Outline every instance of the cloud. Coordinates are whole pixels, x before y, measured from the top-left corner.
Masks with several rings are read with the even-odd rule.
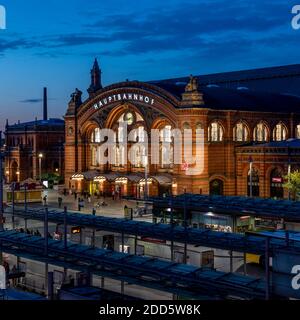
[[[289,24],[291,18],[290,13],[290,6],[284,1],[265,1],[261,3],[239,0],[228,2],[221,0],[201,1],[195,3],[188,3],[167,8],[162,5],[159,9],[155,9],[141,14],[135,12],[128,14],[117,14],[104,16],[100,19],[85,26],[92,32],[102,32],[106,31],[111,35],[104,39],[106,43],[118,42],[123,44],[118,49],[102,50],[105,55],[120,56],[128,54],[141,54],[155,52],[179,51],[189,49],[199,50],[199,47],[215,43],[217,47],[223,44],[229,44],[231,33],[235,34],[234,42],[238,42],[240,37],[242,44],[248,41],[250,47],[254,38],[262,36],[268,42],[269,35]],[[102,44],[103,39],[99,39],[97,43]]]
[[[93,15],[83,16],[88,22],[83,20],[82,31],[56,34],[33,38],[20,37],[15,40],[6,40],[0,41],[0,54],[7,50],[30,49],[36,49],[35,55],[54,58],[67,53],[70,48],[79,48],[85,50],[92,47],[103,55],[112,56],[137,55],[153,53],[161,54],[171,52],[193,51],[202,53],[204,55],[215,47],[218,51],[230,53],[232,44],[235,49],[252,48],[255,41],[262,46],[272,46],[270,39],[280,32],[282,40],[290,39],[292,30],[286,27],[290,22],[291,16],[290,12],[291,6],[282,0],[273,1],[269,0],[258,2],[239,0],[226,1],[222,0],[201,0],[203,1],[187,2],[181,3],[170,6],[166,3],[157,3],[156,8],[142,11],[139,7],[128,13],[106,14],[97,14],[97,8]],[[101,17],[91,21],[92,16]],[[296,41],[293,37],[292,44]]]
[[[20,103],[31,104],[35,104],[40,103],[44,100],[40,98],[30,98],[28,99],[27,99],[19,101]],[[53,98],[48,98],[48,100],[56,100]]]
[[[8,38],[1,38],[0,41],[0,53],[3,53],[8,50],[15,50],[23,48],[24,49],[35,48],[40,46],[40,43],[29,39],[23,38],[19,38],[12,40]]]
[[[41,103],[43,100],[41,99],[32,98],[30,99],[21,100],[20,103],[31,104]]]

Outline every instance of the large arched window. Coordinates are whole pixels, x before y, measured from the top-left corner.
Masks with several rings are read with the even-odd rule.
[[[183,125],[183,130],[187,130],[192,128],[191,127],[189,123],[187,122],[186,121]]]
[[[124,144],[127,140],[126,136],[128,135],[131,130],[133,130],[133,136],[132,138],[133,142],[137,142],[142,143],[146,142],[146,138],[147,138],[144,126],[143,125],[144,120],[139,114],[133,111],[128,110],[119,117],[117,123],[114,128],[115,134],[115,139],[116,145],[113,150],[114,156],[114,166],[119,167],[125,165],[127,161],[126,157]],[[146,151],[145,147],[141,146],[136,146],[133,151],[134,155],[132,155],[135,160],[135,167],[144,167],[146,162],[145,157]],[[138,125],[139,122],[142,125]]]
[[[93,146],[91,148],[91,160],[92,166],[98,166],[99,162],[98,155],[98,151],[97,147]]]
[[[160,141],[162,142],[171,143],[172,141],[172,127],[170,125],[166,125],[160,132]]]
[[[262,142],[266,142],[268,139],[268,129],[266,125],[262,122],[261,122],[255,126],[253,137],[254,141]]]
[[[235,126],[233,130],[233,137],[234,141],[239,142],[243,142],[248,141],[248,135],[249,137],[248,130],[248,129],[244,122],[240,121]]]
[[[101,129],[99,128],[95,128],[91,135],[91,142],[94,143],[100,143],[101,141],[101,133],[100,135]]]
[[[125,151],[124,146],[120,145],[118,146],[114,146],[114,166],[120,167],[118,166],[124,166],[125,163],[124,163],[126,159],[125,158]]]
[[[224,134],[222,126],[217,122],[215,121],[210,124],[208,130],[208,140],[212,142],[219,142],[223,141],[223,138]]]
[[[143,126],[139,126],[138,128],[134,129],[134,139],[132,140],[140,142],[145,142],[145,138],[146,134],[145,129]]]
[[[160,151],[160,160],[161,168],[169,168],[173,166],[174,160],[174,150],[172,142],[172,127],[169,125],[167,125],[161,129],[160,134],[160,144],[161,142]]]
[[[15,161],[13,161],[11,165],[11,180],[14,182],[18,182],[18,181],[19,175],[18,177],[19,168],[18,163]]]
[[[276,141],[281,141],[286,140],[287,136],[287,132],[286,128],[282,123],[278,123],[275,127],[273,131],[273,140]]]
[[[139,146],[134,148],[134,154],[135,162],[134,166],[137,168],[141,168],[146,166],[147,164],[146,153],[146,149],[143,145],[139,145]]]
[[[90,140],[92,144],[91,147],[91,164],[94,168],[95,167],[99,165],[99,161],[98,146],[94,144],[102,143],[101,142],[101,130],[100,128],[96,128],[92,131]]]

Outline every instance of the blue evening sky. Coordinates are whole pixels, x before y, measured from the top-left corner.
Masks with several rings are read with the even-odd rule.
[[[162,0],[47,0],[0,0],[0,5],[6,6],[7,16],[7,30],[0,30],[0,129],[8,118],[11,123],[18,121],[31,120],[36,116],[41,117],[42,104],[41,99],[43,86],[47,86],[49,93],[49,116],[60,117],[64,115],[71,92],[77,87],[86,93],[90,79],[89,74],[94,57],[98,57],[103,73],[103,85],[128,79],[150,80],[209,73],[287,64],[300,63],[300,30],[296,31],[291,28],[292,8],[298,1],[280,0],[273,1],[265,0]]]

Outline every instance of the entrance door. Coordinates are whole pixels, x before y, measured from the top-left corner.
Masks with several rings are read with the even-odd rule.
[[[215,179],[210,182],[210,195],[223,195],[223,181],[219,179]]]
[[[282,173],[280,169],[276,168],[277,169],[272,170],[270,177],[270,197],[273,198],[282,199],[284,195],[283,184],[283,180]]]

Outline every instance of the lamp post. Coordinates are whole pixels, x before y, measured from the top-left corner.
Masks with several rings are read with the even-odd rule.
[[[249,158],[250,175],[249,188],[249,192],[250,190],[249,194],[252,199],[253,195],[253,160],[251,156]]]
[[[291,168],[291,164],[289,162],[288,167],[288,183],[290,183]],[[290,200],[291,196],[290,187],[288,190],[288,200]]]
[[[42,162],[43,154],[41,153],[40,152],[38,156],[39,160],[39,179],[41,183],[42,181]]]
[[[147,155],[144,156],[145,172],[145,182],[144,197],[146,201],[148,198],[148,159]]]
[[[16,171],[17,181],[15,182],[20,182],[20,171],[18,170]]]

